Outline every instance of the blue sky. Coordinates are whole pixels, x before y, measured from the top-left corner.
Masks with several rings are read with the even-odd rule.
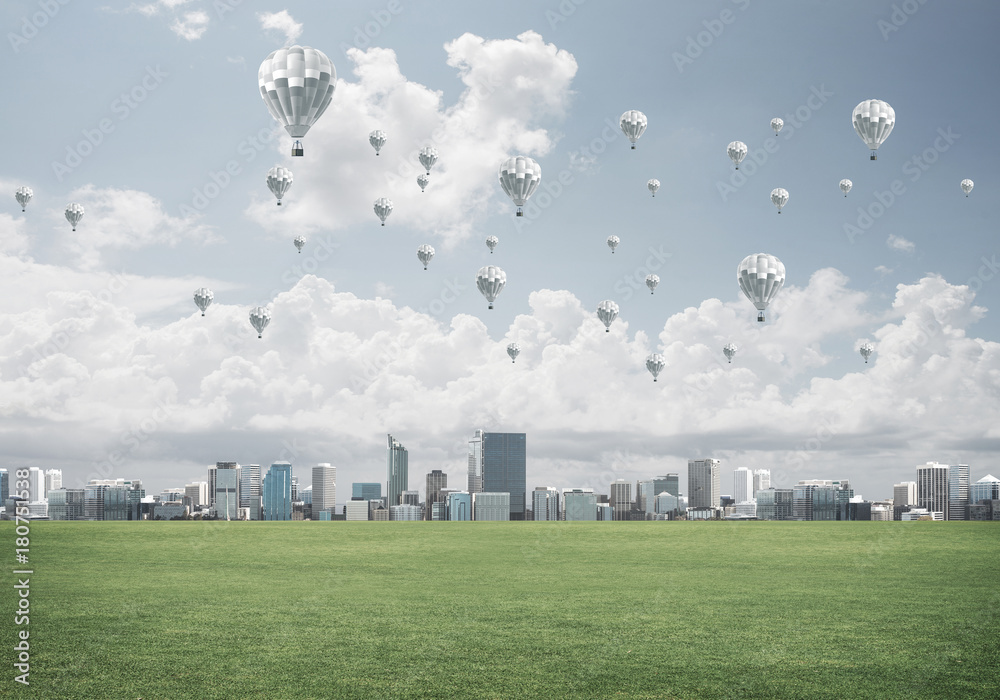
[[[464,442],[476,427],[529,433],[529,485],[593,486],[685,469],[687,458],[722,458],[724,493],[733,467],[771,467],[780,486],[805,478],[849,478],[865,497],[880,498],[927,460],[971,464],[974,479],[998,468],[997,238],[988,218],[998,153],[990,132],[999,97],[984,68],[998,65],[995,6],[987,3],[853,2],[519,3],[410,2],[290,3],[179,1],[93,4],[4,2],[5,60],[17,78],[0,119],[6,138],[0,180],[8,190],[27,184],[36,194],[23,216],[11,195],[0,215],[0,250],[6,306],[0,318],[0,459],[8,466],[64,467],[68,486],[96,472],[143,479],[152,491],[198,479],[216,459],[265,464],[288,457],[300,471],[320,461],[337,465],[341,502],[352,481],[382,480],[386,431],[411,450],[411,488],[423,488],[423,473],[439,467],[464,486]],[[257,93],[256,70],[265,55],[290,41],[322,49],[337,67],[339,83],[330,108],[305,139],[306,157],[295,158]],[[738,261],[753,252],[772,252],[786,264],[787,282],[762,329],[734,280]],[[520,223],[495,180],[499,159],[519,152],[540,162],[543,184]],[[874,163],[850,124],[852,107],[870,97],[890,102],[898,121]],[[504,267],[509,279],[492,312],[473,286],[477,268],[490,263]],[[612,125],[626,109],[642,109],[650,122],[635,151]],[[269,166],[291,167],[296,179],[279,211],[263,182]],[[441,155],[425,194],[418,192],[414,151],[433,140]],[[256,304],[272,304],[274,317],[261,342],[245,317]],[[620,317],[606,335],[593,312],[603,298],[620,303]],[[752,150],[736,179],[725,148],[737,138]],[[665,352],[668,366],[655,385],[642,365],[649,351]],[[382,229],[370,206],[380,195],[392,198],[396,208]],[[202,320],[190,294],[204,284],[217,300]],[[70,200],[88,211],[74,235],[61,212]],[[386,128],[389,140],[378,159],[366,141],[370,129]],[[791,194],[780,217],[767,197],[776,186]],[[426,273],[414,253],[423,242],[438,250]],[[650,270],[662,277],[655,295],[636,288]],[[878,346],[867,367],[855,351],[862,338]],[[516,338],[524,351],[512,367],[503,348]],[[721,355],[726,341],[741,346],[732,366]],[[297,234],[311,241],[299,256],[290,242]],[[623,241],[613,256],[603,241],[612,233]],[[977,183],[969,199],[958,188],[963,177]],[[644,185],[651,176],[663,183],[654,199]],[[775,115],[787,123],[775,138],[768,124]],[[855,183],[847,199],[836,186],[842,177]],[[483,242],[491,234],[501,240],[492,256]]]

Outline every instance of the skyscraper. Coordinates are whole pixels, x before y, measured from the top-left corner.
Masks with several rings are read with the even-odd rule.
[[[609,503],[613,510],[613,516],[614,520],[628,520],[632,502],[631,493],[631,483],[623,479],[618,479],[610,484]]]
[[[771,475],[769,469],[758,469],[753,471],[753,484],[752,497],[756,500],[756,492],[759,490],[771,488]]]
[[[949,469],[949,502],[947,520],[968,520],[970,474],[969,465],[951,465]]]
[[[63,479],[62,470],[58,469],[49,469],[44,472],[44,494],[47,494],[49,490],[57,489],[61,489]]]
[[[4,468],[0,468],[0,504],[4,504],[10,495],[10,478],[8,470]]]
[[[924,465],[917,467],[917,503],[919,507],[924,508],[931,512],[942,512],[945,520],[949,519],[948,514],[949,480],[949,467],[935,462],[929,462]]]
[[[333,513],[336,503],[336,468],[327,463],[320,463],[312,469],[312,520],[320,520],[323,512]]]
[[[674,496],[679,496],[679,475],[676,473],[667,473],[666,475],[654,477],[653,479],[654,497],[665,491]]]
[[[431,521],[433,512],[433,504],[442,500],[441,489],[447,488],[447,474],[440,470],[433,470],[426,475],[425,504],[425,518]]]
[[[715,459],[688,460],[688,508],[695,508],[718,507],[720,495],[720,461]]]
[[[636,487],[635,510],[640,512],[645,516],[655,512],[655,497],[654,482],[651,478],[647,480],[640,480],[636,482]]]
[[[511,519],[510,504],[512,494],[495,492],[484,491],[472,494],[473,519],[477,521],[507,521]]]
[[[478,431],[482,437],[482,492],[509,493],[510,520],[524,520],[526,508],[526,433],[493,433]]]
[[[755,498],[755,491],[753,491],[754,478],[754,474],[749,468],[743,467],[737,467],[734,472],[734,499],[736,503],[747,502]]]
[[[239,520],[239,509],[240,505],[239,490],[241,470],[239,465],[234,462],[227,463],[217,462],[215,472],[215,488],[214,511],[219,519],[232,520]]]
[[[389,507],[402,504],[402,493],[408,490],[408,452],[390,433],[387,437],[387,503]]]
[[[917,483],[913,481],[899,483],[894,485],[893,505],[898,506],[917,505]]]
[[[468,464],[468,493],[475,493],[483,490],[483,478],[482,465],[483,461],[482,452],[482,445],[483,431],[478,428],[469,443]]]
[[[287,462],[277,462],[272,464],[262,482],[262,520],[277,521],[286,521],[292,519],[292,499],[291,488],[292,466]]]
[[[38,502],[45,500],[44,481],[44,472],[40,469],[32,466],[29,470],[28,480],[29,486],[29,502]]]
[[[360,500],[367,501],[381,499],[381,483],[369,482],[356,482],[352,484],[352,500]]]
[[[991,475],[987,475],[970,486],[970,503],[975,504],[982,500],[1000,500],[1000,480]]]
[[[241,465],[240,488],[240,508],[245,508],[249,510],[249,520],[261,520],[260,512],[261,508],[261,469],[259,464]]]
[[[185,484],[185,496],[192,511],[208,505],[209,500],[208,495],[208,483],[204,481]]]
[[[597,521],[597,498],[592,488],[575,488],[573,489],[563,489],[564,517],[565,521]]]
[[[536,521],[559,521],[559,492],[553,487],[536,487],[532,493],[532,507],[533,519]]]
[[[448,494],[448,521],[468,521],[472,520],[472,505],[471,494],[468,492],[453,492]]]

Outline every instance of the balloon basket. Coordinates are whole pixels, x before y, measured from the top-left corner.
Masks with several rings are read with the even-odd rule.
[[[277,203],[277,206],[281,206],[281,202],[279,200]]]
[[[636,146],[634,144],[632,145],[631,146],[631,150],[636,150]]]
[[[301,142],[297,140],[292,144],[291,154],[294,158],[296,156],[300,157],[304,155],[304,150]]]
[[[757,318],[758,322],[764,322],[765,320],[764,313],[763,311],[759,313]]]

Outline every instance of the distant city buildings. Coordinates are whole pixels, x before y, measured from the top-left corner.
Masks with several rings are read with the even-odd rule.
[[[553,487],[536,487],[532,493],[532,507],[533,519],[537,521],[554,521],[560,519],[560,504],[559,493],[557,489]]]
[[[261,507],[261,470],[260,465],[252,464],[250,465],[241,465],[240,472],[240,508],[248,509],[248,516],[250,520],[259,520]]]
[[[734,482],[733,497],[736,503],[749,502],[755,498],[754,481],[754,473],[749,469],[745,467],[737,467],[734,472]]]
[[[597,498],[592,488],[574,488],[572,489],[563,489],[564,521],[597,521]]]
[[[389,507],[402,504],[402,493],[408,490],[408,451],[389,433],[387,440],[386,462],[387,466],[387,503]]]
[[[612,510],[612,518],[615,520],[628,520],[632,504],[631,483],[623,479],[618,479],[610,484],[609,500],[609,504]]]
[[[234,462],[226,463],[218,462],[214,471],[215,492],[213,509],[215,516],[223,520],[239,520],[240,501],[239,496],[240,474],[241,470],[239,465]]]
[[[352,484],[352,500],[360,500],[367,501],[380,499],[382,495],[381,491],[382,487],[382,483],[368,482],[356,482]]]
[[[968,465],[951,465],[948,469],[948,503],[947,520],[968,520],[970,477],[970,469]]]
[[[494,433],[477,430],[476,433],[481,436],[482,456],[482,492],[505,493],[509,494],[509,520],[524,521],[526,513],[526,433]]]
[[[769,469],[758,469],[753,471],[753,481],[752,496],[755,500],[757,491],[770,488],[771,484],[771,475]]]
[[[893,504],[897,506],[908,506],[917,504],[917,482],[913,481],[907,481],[893,485]]]
[[[312,511],[314,520],[320,519],[323,512],[333,514],[336,502],[336,468],[327,463],[320,463],[312,469]]]
[[[291,521],[293,512],[292,485],[292,465],[287,462],[276,462],[271,465],[262,482],[262,520],[273,521]]]
[[[944,519],[948,520],[949,480],[949,466],[933,462],[929,462],[924,465],[917,467],[917,506],[931,512],[939,512],[944,513]]]
[[[429,520],[433,519],[433,505],[443,501],[442,494],[442,489],[447,488],[447,474],[440,470],[433,470],[426,475],[425,493],[426,511],[425,518]]]
[[[718,507],[720,494],[720,461],[715,459],[706,459],[702,460],[688,460],[688,508]]]

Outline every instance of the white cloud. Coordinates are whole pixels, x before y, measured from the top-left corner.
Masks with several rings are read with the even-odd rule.
[[[890,234],[885,244],[891,249],[907,253],[912,253],[915,249],[915,244],[911,241],[901,236]]]
[[[895,270],[892,268],[890,268],[884,265],[879,265],[874,268],[874,271],[879,273],[880,275],[884,277],[892,273]]]
[[[182,17],[178,17],[170,26],[170,29],[179,36],[189,41],[200,39],[207,29],[210,19],[209,15],[204,10],[197,10],[195,11],[185,12]]]
[[[301,35],[303,30],[303,25],[295,20],[286,9],[281,11],[272,13],[268,12],[261,12],[256,15],[264,31],[272,30],[284,36],[286,46],[290,46],[294,44]]]
[[[210,19],[208,13],[201,9],[191,10],[182,13],[178,10],[189,4],[193,0],[157,0],[153,2],[142,4],[132,3],[122,10],[116,10],[108,6],[98,8],[102,11],[115,14],[120,13],[137,13],[147,17],[166,16],[170,21],[169,28],[180,37],[189,41],[193,41],[201,38],[207,29]]]

